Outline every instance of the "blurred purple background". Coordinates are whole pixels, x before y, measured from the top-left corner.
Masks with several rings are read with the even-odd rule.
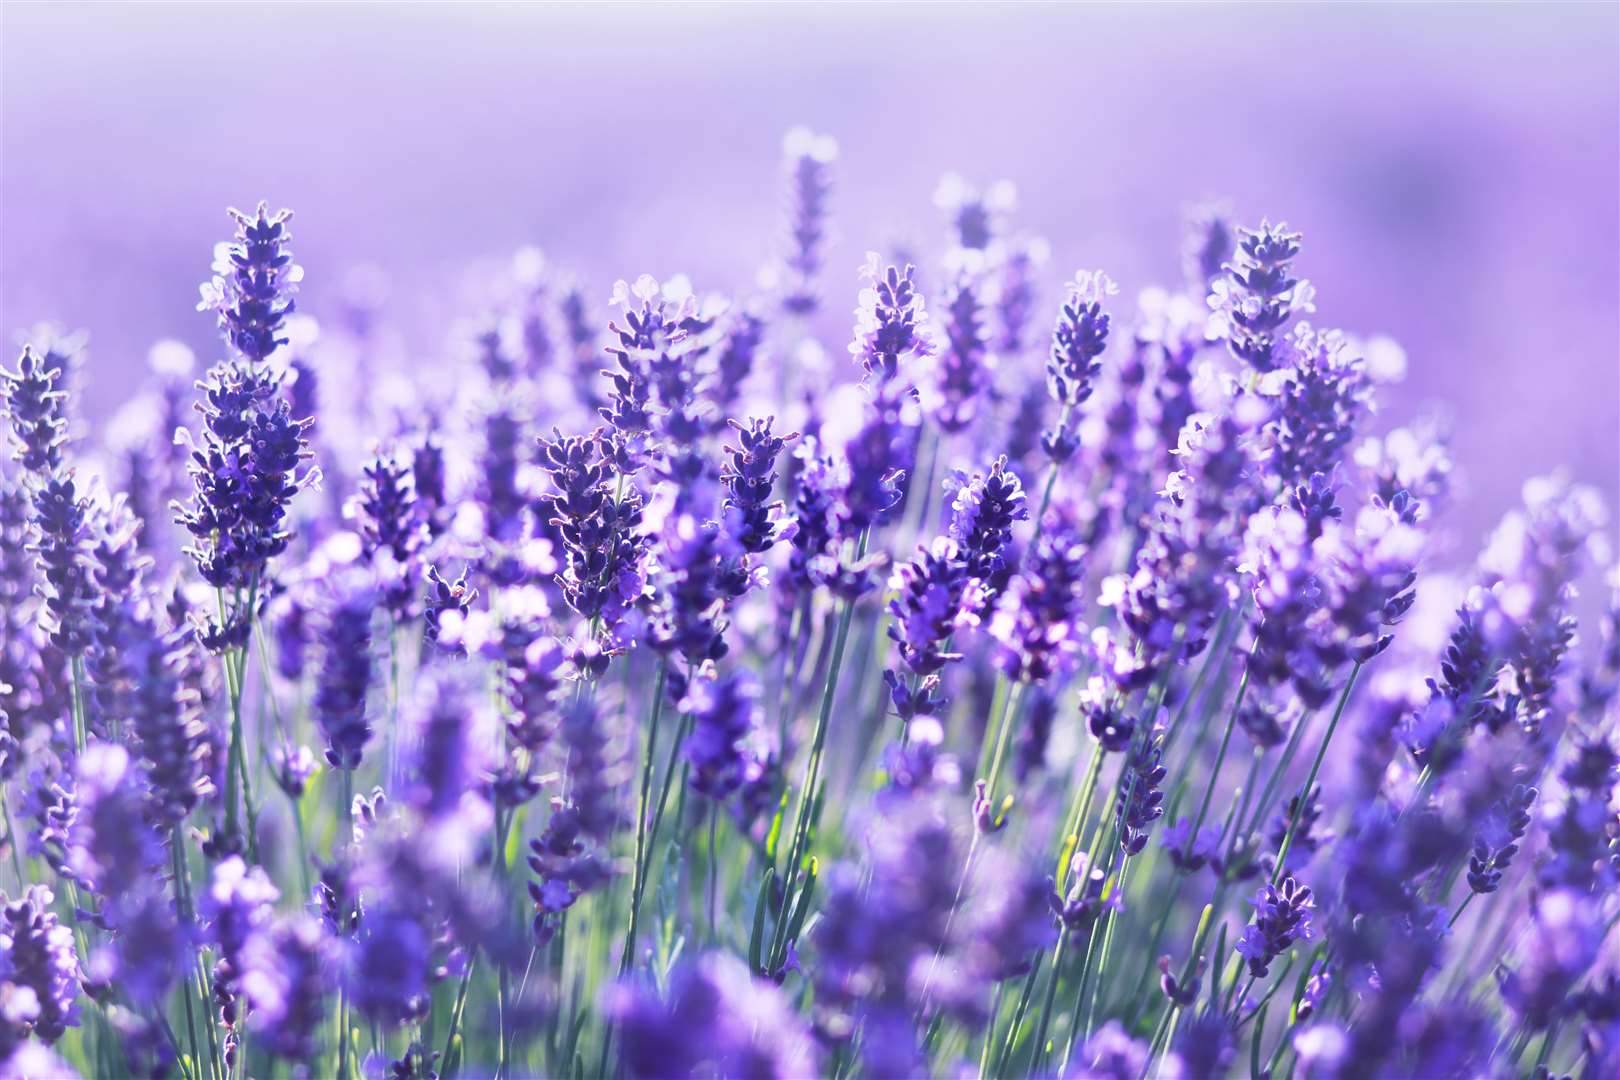
[[[944,227],[929,198],[942,172],[1018,183],[1021,226],[1051,238],[1053,283],[1077,266],[1108,268],[1126,290],[1177,278],[1182,209],[1202,197],[1228,197],[1244,221],[1281,217],[1306,233],[1301,268],[1320,288],[1318,321],[1397,338],[1409,352],[1408,385],[1383,397],[1393,421],[1438,406],[1450,414],[1466,486],[1451,523],[1476,536],[1517,500],[1523,478],[1563,465],[1613,498],[1620,481],[1620,194],[1620,9],[1613,4],[1062,7],[412,7],[9,4],[4,5],[0,324],[8,335],[45,318],[91,330],[91,412],[106,412],[136,384],[152,340],[178,336],[211,357],[213,325],[192,309],[215,242],[230,232],[223,208],[264,198],[296,209],[297,252],[308,273],[302,305],[318,316],[333,309],[346,268],[374,263],[393,281],[388,311],[423,361],[447,355],[456,319],[478,309],[458,288],[459,268],[532,242],[591,282],[603,303],[613,277],[688,271],[701,289],[745,289],[779,237],[780,134],[802,122],[840,140],[828,344],[841,348],[862,250],[904,239],[935,245]]]

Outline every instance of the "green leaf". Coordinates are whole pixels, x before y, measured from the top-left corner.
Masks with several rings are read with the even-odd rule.
[[[756,901],[749,945],[749,965],[752,972],[760,976],[767,974],[761,966],[761,957],[764,935],[766,910],[775,874],[774,866],[767,865]]]

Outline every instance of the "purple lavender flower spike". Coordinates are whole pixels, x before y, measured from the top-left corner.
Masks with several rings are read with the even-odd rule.
[[[1230,207],[1218,202],[1199,205],[1188,214],[1186,234],[1182,250],[1183,271],[1190,290],[1201,298],[1207,296],[1211,286],[1224,272],[1224,266],[1232,257],[1234,250],[1235,227]]]
[[[1299,234],[1289,232],[1282,222],[1275,225],[1263,221],[1257,230],[1239,228],[1236,253],[1223,268],[1226,276],[1213,282],[1209,303],[1216,316],[1210,332],[1225,339],[1232,355],[1263,374],[1280,366],[1276,351],[1284,327],[1295,314],[1312,311],[1313,288],[1306,282],[1292,276],[1291,263],[1300,250]]]
[[[884,266],[877,252],[869,252],[860,274],[864,283],[856,310],[855,337],[848,349],[864,370],[866,382],[880,389],[904,374],[910,379],[916,365],[934,353],[935,346],[929,326],[923,297],[916,287],[914,267]]]
[[[1121,850],[1127,856],[1140,853],[1146,847],[1149,826],[1164,815],[1162,785],[1169,772],[1162,763],[1163,735],[1155,731],[1131,747],[1125,759],[1126,774],[1117,800],[1115,813]]]
[[[302,915],[275,922],[272,926],[249,937],[243,951],[243,971],[239,982],[248,1012],[248,1027],[258,1044],[267,1048],[271,1053],[294,1062],[309,1062],[318,1051],[320,1030],[326,1018],[325,1000],[330,987],[331,949],[317,922]]]
[[[1118,1020],[1110,1020],[1088,1039],[1075,1058],[1080,1070],[1078,1075],[1095,1080],[1138,1080],[1149,1067],[1149,1047],[1128,1035]]]
[[[945,212],[950,222],[952,243],[958,251],[982,252],[994,249],[1005,231],[1007,215],[1016,209],[1017,193],[1012,183],[1005,180],[995,182],[982,191],[954,173],[943,176],[934,193],[934,204]]]
[[[969,576],[977,581],[980,599],[979,614],[986,614],[1008,585],[1015,567],[1012,534],[1014,524],[1029,518],[1027,499],[1019,477],[1009,467],[1007,457],[1001,456],[994,460],[986,473],[968,476],[958,471],[947,479],[945,487],[949,498],[949,536],[958,544],[959,556]]]
[[[206,929],[207,939],[214,948],[213,989],[221,1026],[224,1030],[223,1052],[226,1063],[234,1063],[240,1039],[242,983],[249,971],[247,951],[250,939],[266,924],[279,893],[260,867],[247,867],[240,857],[232,855],[216,865],[208,888],[199,899],[198,913]]]
[[[50,888],[33,884],[14,900],[0,892],[0,914],[5,922],[0,928],[0,1021],[0,1061],[8,1057],[31,1035],[48,1044],[55,1044],[70,1027],[78,1026],[79,968],[70,926],[60,923],[50,909],[54,898]]]
[[[788,172],[787,218],[789,245],[782,261],[783,292],[781,301],[783,309],[794,315],[805,317],[815,313],[820,303],[818,280],[824,264],[832,167],[838,156],[838,145],[831,136],[816,134],[805,128],[794,128],[784,137],[782,149]]]
[[[1563,1011],[1575,983],[1598,957],[1603,934],[1601,914],[1591,898],[1567,889],[1554,889],[1536,896],[1531,903],[1530,933],[1519,954],[1518,964],[1497,973],[1503,998],[1524,1023],[1534,1028],[1544,1028]]]
[[[737,446],[726,448],[727,460],[722,467],[721,480],[727,494],[723,504],[735,542],[746,552],[757,554],[767,551],[786,535],[788,527],[777,519],[783,503],[770,501],[777,477],[775,470],[776,462],[786,444],[798,438],[797,432],[779,437],[772,432],[774,418],[750,419],[746,427],[735,421],[728,421],[737,433]]]
[[[325,758],[335,768],[351,770],[357,768],[373,732],[367,713],[367,698],[373,677],[372,622],[378,598],[369,576],[356,570],[339,578],[323,630],[323,657],[317,677],[313,708],[315,719],[326,742]]]
[[[384,600],[396,619],[409,618],[415,603],[416,559],[425,541],[424,520],[418,510],[411,468],[398,454],[380,451],[362,467],[362,478],[351,510],[361,537],[363,554],[385,578]]]
[[[1488,894],[1498,890],[1503,875],[1510,865],[1530,824],[1530,810],[1539,793],[1536,788],[1520,784],[1493,808],[1476,834],[1469,862],[1467,881],[1471,891],[1477,894]]]
[[[198,309],[218,312],[220,329],[227,342],[250,364],[260,364],[288,339],[279,337],[286,317],[294,311],[293,295],[302,277],[302,268],[293,263],[288,243],[292,237],[285,224],[293,215],[286,209],[270,215],[262,201],[252,216],[233,209],[230,213],[237,226],[235,238],[216,248],[213,279],[202,287]]]
[[[1103,272],[1079,271],[1070,285],[1054,329],[1046,365],[1047,392],[1062,408],[1059,418],[1042,437],[1042,445],[1053,462],[1067,461],[1079,447],[1077,411],[1092,395],[1101,365],[1100,357],[1106,348],[1110,329],[1110,317],[1102,309],[1104,298],[1117,292],[1115,283]]]
[[[756,739],[763,720],[758,700],[759,689],[752,677],[742,672],[735,672],[716,679],[695,679],[688,686],[682,710],[693,718],[682,753],[691,766],[690,781],[692,789],[715,800],[725,800],[740,788],[747,776],[751,759],[757,750]]]
[[[1246,928],[1237,945],[1237,952],[1247,960],[1249,972],[1257,978],[1266,976],[1272,961],[1296,941],[1313,939],[1315,932],[1311,921],[1314,905],[1311,890],[1288,875],[1277,885],[1265,884],[1254,897],[1255,919]]]
[[[930,411],[942,430],[948,433],[963,431],[974,423],[982,407],[981,401],[993,373],[994,359],[989,348],[983,285],[978,274],[964,268],[955,278],[944,301],[946,345],[935,358],[934,380],[929,389]]]
[[[624,983],[608,988],[603,1007],[621,1035],[620,1060],[626,1074],[636,1080],[659,1080],[707,1075],[745,1076],[768,1080],[788,1080],[817,1073],[816,1043],[784,993],[772,983],[753,977],[741,961],[715,951],[680,965],[672,975],[667,995],[659,995],[650,988]]]
[[[1000,645],[998,664],[1011,679],[1028,682],[1042,682],[1067,669],[1082,641],[1083,591],[1087,549],[1059,528],[1044,533],[1024,568],[1014,577],[991,620],[990,633]]]
[[[16,460],[25,471],[44,477],[57,473],[63,465],[63,447],[66,441],[65,391],[62,387],[63,368],[50,364],[49,356],[36,356],[31,347],[25,345],[19,358],[17,370],[13,372],[0,369],[0,388],[4,388],[4,407],[0,411],[10,422]]]
[[[427,824],[452,817],[459,809],[465,796],[476,788],[492,763],[494,717],[488,715],[483,703],[486,699],[471,683],[465,670],[443,667],[431,669],[419,681],[411,724],[414,730],[414,781],[406,796]]]

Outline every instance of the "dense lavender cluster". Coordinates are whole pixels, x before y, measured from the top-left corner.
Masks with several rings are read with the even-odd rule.
[[[84,339],[41,329],[0,376],[8,449],[0,475],[0,1074],[25,1076],[760,1077],[1611,1077],[1620,1073],[1620,591],[1594,629],[1578,622],[1578,591],[1606,561],[1602,500],[1560,476],[1532,480],[1470,569],[1450,564],[1450,460],[1436,424],[1389,428],[1376,409],[1400,370],[1389,344],[1318,324],[1303,235],[1211,204],[1192,213],[1179,283],[1124,292],[1100,270],[1047,278],[1051,246],[1019,228],[1013,185],[942,181],[943,237],[839,271],[833,139],[798,129],[784,140],[785,236],[749,294],[711,296],[680,275],[581,283],[526,247],[469,311],[454,378],[380,395],[383,312],[309,318],[286,212],[237,213],[201,294],[223,350],[192,387],[190,351],[160,342],[138,432],[113,442],[77,415]],[[856,302],[853,329],[828,313],[842,289]],[[327,309],[326,267],[307,307]]]

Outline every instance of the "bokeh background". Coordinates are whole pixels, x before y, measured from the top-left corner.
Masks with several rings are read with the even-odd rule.
[[[390,282],[385,310],[423,366],[450,354],[461,316],[477,313],[463,270],[535,243],[606,296],[614,277],[687,271],[702,289],[746,290],[779,237],[780,135],[796,123],[834,134],[841,144],[827,339],[838,349],[866,247],[938,244],[944,226],[930,196],[943,171],[1019,185],[1019,226],[1051,239],[1053,284],[1077,266],[1105,267],[1127,291],[1177,277],[1182,211],[1197,199],[1226,197],[1244,220],[1284,218],[1307,235],[1300,267],[1320,288],[1319,321],[1397,338],[1409,353],[1407,387],[1385,395],[1387,423],[1437,408],[1450,417],[1464,488],[1452,524],[1476,537],[1517,500],[1523,478],[1562,466],[1614,497],[1620,482],[1620,5],[1541,3],[1518,5],[1151,5],[477,6],[4,4],[0,183],[0,327],[8,336],[47,318],[91,332],[90,414],[109,413],[140,379],[151,342],[177,336],[210,357],[213,321],[192,310],[215,241],[229,233],[223,208],[264,198],[296,209],[297,250],[309,276],[300,304],[318,317],[335,309],[356,267],[374,267]]]

